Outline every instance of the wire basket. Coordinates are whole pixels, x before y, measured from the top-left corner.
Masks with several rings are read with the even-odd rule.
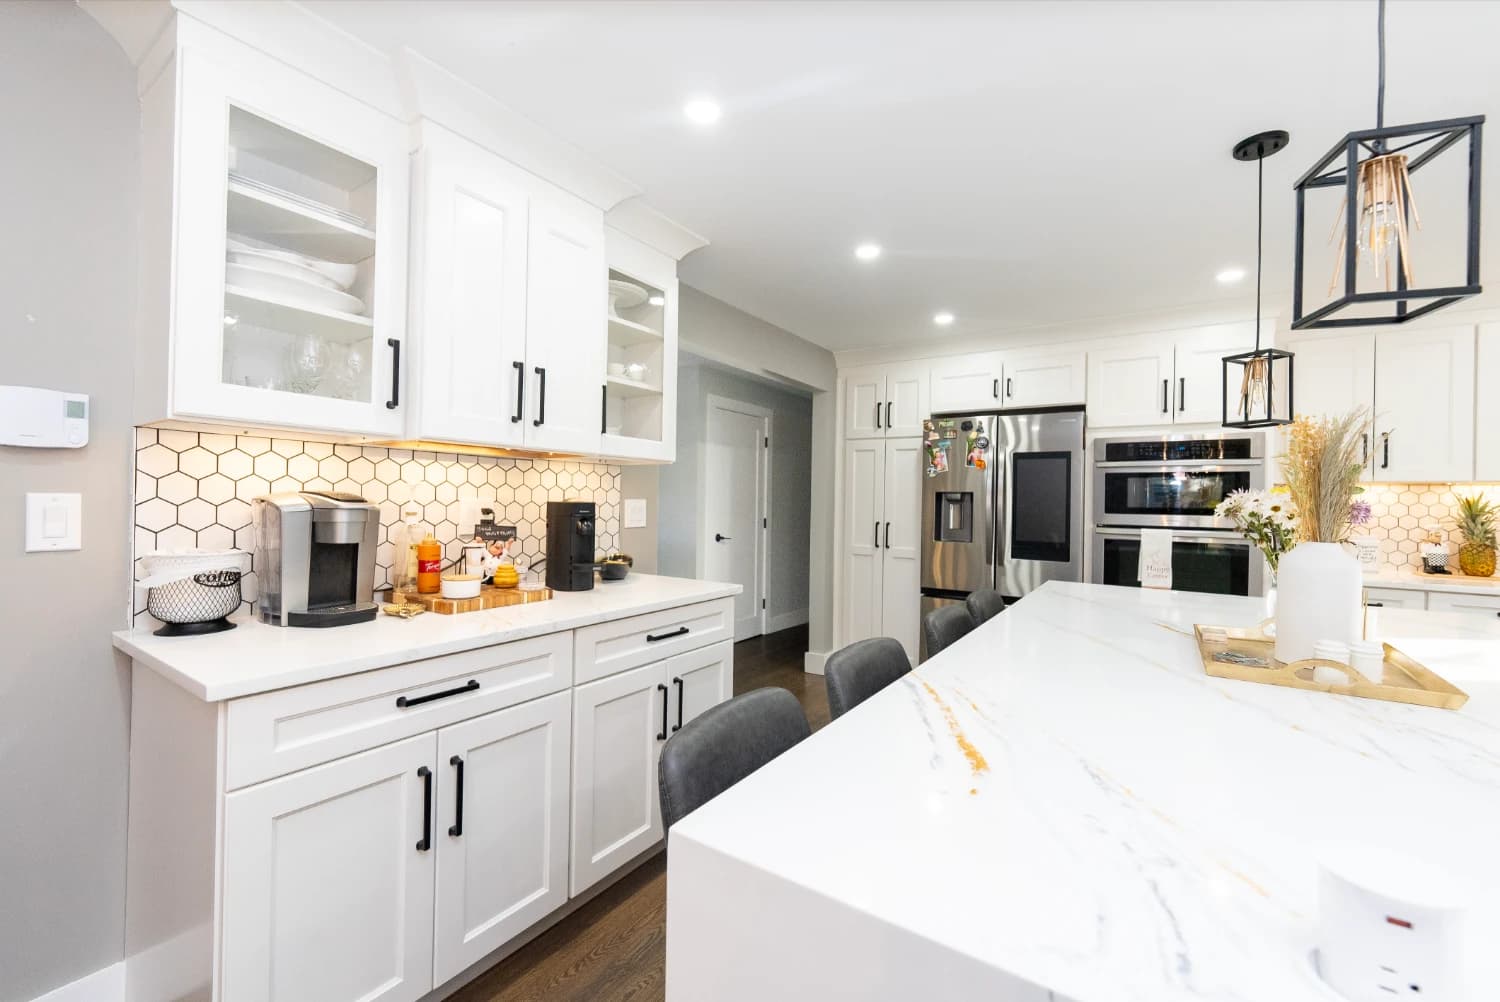
[[[217,632],[235,627],[227,617],[238,609],[241,603],[241,572],[237,570],[212,570],[198,573],[188,577],[149,588],[147,596],[147,612],[166,625],[155,632],[159,635],[168,636]]]

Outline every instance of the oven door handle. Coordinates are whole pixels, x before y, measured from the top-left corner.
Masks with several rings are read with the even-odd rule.
[[[1181,472],[1192,473],[1230,472],[1264,467],[1265,462],[1264,458],[1247,460],[1213,460],[1198,462],[1188,461],[1143,463],[1132,461],[1097,461],[1093,463],[1093,468],[1113,472],[1169,473]]]
[[[1254,544],[1236,533],[1227,531],[1223,533],[1183,532],[1166,528],[1173,533],[1173,542],[1209,543],[1242,548],[1249,548]],[[1131,529],[1095,526],[1094,532],[1097,536],[1114,539],[1140,539],[1141,528]]]

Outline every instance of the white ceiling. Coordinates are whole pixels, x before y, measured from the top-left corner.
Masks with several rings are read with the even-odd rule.
[[[653,205],[712,242],[682,263],[685,282],[836,351],[1222,303],[1229,313],[1249,309],[1254,259],[1254,168],[1229,157],[1233,142],[1263,129],[1288,128],[1291,146],[1267,162],[1267,311],[1290,315],[1292,182],[1347,131],[1374,125],[1375,1],[1046,3],[486,2],[480,0],[309,0],[314,11],[384,50],[407,44],[637,182]],[[1493,112],[1500,93],[1500,3],[1391,0],[1388,13],[1388,124]],[[1486,273],[1494,285],[1500,242],[1498,153],[1486,165]],[[1336,203],[1310,217],[1310,273],[1326,274],[1333,250],[1322,246]],[[708,131],[687,124],[681,106],[698,93],[717,97],[725,115]],[[1460,204],[1419,179],[1417,194],[1425,222]],[[1213,275],[1231,263],[1252,269],[1247,282],[1226,290]],[[866,239],[886,248],[874,265],[856,262],[851,248]],[[929,322],[936,309],[953,310],[959,321],[943,332]]]

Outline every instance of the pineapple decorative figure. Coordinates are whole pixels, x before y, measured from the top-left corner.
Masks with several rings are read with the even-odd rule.
[[[1463,540],[1459,553],[1460,570],[1468,576],[1491,577],[1496,571],[1496,522],[1500,515],[1500,508],[1479,494],[1458,497],[1458,528]]]

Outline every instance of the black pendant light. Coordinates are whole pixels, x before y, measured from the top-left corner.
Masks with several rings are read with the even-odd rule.
[[[1264,159],[1280,151],[1289,141],[1289,134],[1282,129],[1255,134],[1235,145],[1233,155],[1236,160],[1257,162],[1257,236],[1255,348],[1251,351],[1223,358],[1223,426],[1231,428],[1260,428],[1287,424],[1292,422],[1293,354],[1283,350],[1261,347],[1261,302],[1262,274]]]
[[[1481,133],[1484,115],[1389,127],[1384,124],[1385,61],[1385,0],[1379,0],[1377,43],[1379,61],[1376,128],[1348,133],[1296,183],[1296,219],[1292,329],[1309,329],[1404,323],[1480,292],[1479,275]],[[1422,286],[1413,285],[1416,271],[1411,237],[1421,226],[1411,181],[1420,168],[1451,148],[1467,149],[1467,216],[1464,278]],[[1306,197],[1308,190],[1342,187],[1344,199],[1334,231],[1338,245],[1327,294],[1332,300],[1304,314],[1304,280]],[[1357,288],[1361,261],[1371,266],[1366,292]]]

